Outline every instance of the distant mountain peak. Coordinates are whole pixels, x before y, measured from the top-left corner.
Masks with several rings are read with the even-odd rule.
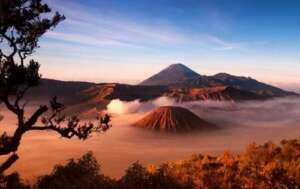
[[[199,77],[200,75],[183,64],[181,63],[174,63],[176,64],[172,64],[158,73],[143,81],[140,85],[167,85],[179,83],[185,80],[189,79],[193,79]]]
[[[218,73],[213,76],[219,76],[222,77],[220,76],[225,77],[232,77],[233,75],[223,72],[219,73]]]
[[[175,67],[180,68],[190,69],[188,67],[181,63],[175,63],[170,65],[166,68],[177,68]]]
[[[295,94],[288,91],[285,91],[277,87],[260,82],[250,77],[238,76],[233,75],[222,72],[215,75],[211,76],[200,75],[183,64],[181,63],[176,63],[172,64],[158,73],[143,81],[140,85],[157,86],[162,86],[185,87],[205,87],[226,86],[230,86],[242,90],[255,93],[261,95],[273,97],[277,97],[291,95]]]
[[[251,79],[254,80],[250,77],[241,76],[237,76],[233,75],[223,72],[216,74],[212,77],[214,77],[218,79],[224,80],[225,79],[230,79],[234,78],[235,79],[237,78],[249,80]]]

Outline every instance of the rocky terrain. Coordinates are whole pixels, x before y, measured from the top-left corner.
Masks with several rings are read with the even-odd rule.
[[[231,101],[233,102],[249,100],[263,100],[268,98],[268,96],[264,95],[260,95],[255,93],[243,90],[228,86],[217,86],[213,87],[194,87],[176,88],[176,87],[169,90],[169,92],[165,94],[167,96],[176,99],[177,102],[192,101],[204,100],[223,101]]]
[[[168,91],[168,88],[164,86],[142,86],[134,85],[118,84],[115,83],[111,84],[98,84],[79,92],[76,96],[80,96],[76,98],[81,100],[76,103],[69,104],[68,112],[72,113],[76,112],[77,114],[85,113],[84,117],[90,117],[89,114],[95,115],[95,111],[100,111],[106,108],[110,101],[114,99],[119,99],[123,101],[132,101],[138,99],[141,101],[145,101],[152,100],[161,96]]]
[[[141,128],[145,128],[151,130],[157,131],[174,132],[186,132],[196,130],[208,130],[215,129],[218,127],[204,120],[203,120],[193,113],[187,109],[181,107],[167,106],[164,106],[157,108],[152,111],[143,118],[132,125],[132,126]]]

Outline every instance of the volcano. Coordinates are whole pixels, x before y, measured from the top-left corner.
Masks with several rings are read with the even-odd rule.
[[[163,70],[149,78],[143,81],[140,85],[144,85],[153,86],[157,85],[168,86],[166,85],[181,83],[186,80],[190,80],[198,78],[200,75],[186,66],[180,63],[176,63],[178,64],[172,64]]]
[[[158,73],[143,81],[138,85],[159,86],[164,86],[181,88],[202,87],[204,88],[209,87],[232,87],[237,89],[254,93],[260,95],[264,98],[291,96],[298,95],[298,94],[288,91],[286,91],[277,87],[261,82],[249,77],[240,76],[236,76],[225,73],[220,73],[212,76],[208,76],[199,74],[181,63],[172,64]]]
[[[155,109],[148,114],[143,118],[137,122],[132,125],[140,128],[144,128],[152,130],[171,132],[185,132],[197,130],[208,130],[215,129],[218,127],[204,120],[203,120],[193,113],[187,109],[181,107],[169,106],[163,106]]]

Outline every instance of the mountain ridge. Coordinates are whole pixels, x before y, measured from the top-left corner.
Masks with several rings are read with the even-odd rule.
[[[30,90],[26,96],[26,100],[35,101],[40,105],[40,101],[48,102],[52,97],[57,96],[60,102],[64,103],[68,107],[66,111],[72,113],[80,113],[92,111],[105,109],[111,100],[118,99],[125,101],[139,100],[144,101],[152,100],[164,96],[172,98],[179,102],[204,100],[225,101],[231,101],[233,102],[255,100],[265,100],[278,97],[285,97],[291,95],[296,96],[300,96],[299,94],[283,90],[279,88],[258,81],[249,77],[236,76],[225,73],[221,73],[210,76],[201,75],[190,69],[182,64],[173,64],[166,68],[167,72],[159,71],[168,78],[170,70],[173,74],[171,78],[180,76],[174,81],[167,78],[168,85],[158,85],[161,83],[154,85],[134,85],[114,83],[94,83],[88,82],[66,81],[47,79],[42,79],[40,85]],[[179,69],[180,74],[176,74]],[[150,81],[154,82],[155,80]]]
[[[227,86],[236,88],[245,91],[256,93],[260,95],[270,96],[275,97],[279,97],[291,95],[296,95],[296,93],[284,90],[279,88],[256,80],[250,77],[237,76],[222,72],[211,76],[202,75],[194,71],[181,63],[179,64],[173,64],[159,72],[160,73],[155,74],[142,82],[138,85],[147,85],[156,86],[160,85],[164,86],[164,85],[180,87],[208,87]],[[189,77],[183,77],[182,74],[186,72],[193,74],[189,74]],[[177,69],[171,69],[175,67]]]

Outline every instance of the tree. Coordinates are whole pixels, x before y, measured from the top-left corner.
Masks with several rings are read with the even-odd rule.
[[[3,176],[2,174],[0,177],[0,188],[13,189],[30,189],[30,188],[29,184],[25,184],[23,180],[21,179],[19,174],[15,172],[16,173],[11,173],[13,174]]]
[[[152,172],[150,172],[138,162],[134,162],[126,171],[125,174],[118,182],[118,188],[123,189],[140,189],[141,187],[144,189],[190,189],[194,188],[191,182],[184,182],[180,183],[176,178],[172,177],[166,173],[166,167],[164,164],[157,169]]]
[[[56,96],[51,100],[49,105],[40,105],[27,119],[24,115],[26,110],[26,103],[22,101],[24,96],[29,89],[37,85],[41,77],[39,73],[40,64],[36,61],[32,59],[28,61],[28,56],[32,55],[38,47],[39,39],[47,32],[59,24],[65,17],[57,12],[50,17],[51,11],[48,5],[39,0],[0,0],[0,103],[4,103],[5,107],[15,115],[17,119],[17,127],[11,136],[6,131],[0,135],[0,156],[7,155],[9,156],[5,162],[0,167],[0,175],[18,159],[17,151],[23,136],[27,132],[40,130],[41,131],[48,130],[53,131],[59,134],[63,137],[68,138],[77,137],[84,140],[89,137],[91,133],[101,131],[101,124],[97,125],[90,123],[81,124],[77,117],[67,117],[63,115],[64,106],[58,102]]]
[[[77,160],[72,159],[68,161],[67,165],[56,165],[52,172],[48,175],[41,176],[38,181],[36,188],[47,189],[49,188],[54,189],[58,189],[62,188],[67,189],[83,189],[81,188],[90,189],[110,189],[117,188],[115,180],[109,178],[103,175],[99,174],[100,170],[100,166],[95,158],[90,151]]]
[[[151,186],[150,179],[150,175],[146,169],[138,162],[135,162],[127,169],[125,175],[121,178],[120,183],[122,189],[137,189],[141,188],[141,186],[145,189],[154,188]]]

